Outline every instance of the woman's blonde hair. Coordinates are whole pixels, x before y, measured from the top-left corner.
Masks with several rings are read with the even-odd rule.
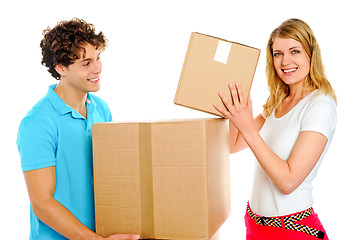
[[[266,72],[268,80],[268,84],[270,95],[263,107],[265,117],[269,116],[275,108],[279,110],[281,109],[281,104],[283,99],[289,95],[289,86],[282,81],[275,70],[273,58],[273,45],[275,37],[286,38],[291,38],[301,43],[303,47],[310,59],[310,71],[304,81],[304,92],[310,92],[317,89],[322,93],[332,96],[336,102],[336,97],[333,89],[326,76],[323,64],[321,58],[321,52],[312,30],[307,23],[298,19],[289,19],[284,22],[271,33],[267,46],[266,53],[267,62],[266,65]]]

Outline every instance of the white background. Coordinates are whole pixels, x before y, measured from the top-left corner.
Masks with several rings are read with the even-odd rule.
[[[353,111],[355,79],[353,71],[355,62],[353,5],[350,0],[324,1],[264,1],[188,0],[170,1],[166,0],[136,1],[79,1],[69,0],[49,1],[25,1],[13,0],[0,6],[0,37],[1,55],[0,59],[1,113],[0,135],[1,147],[0,190],[1,188],[0,209],[2,224],[1,239],[28,239],[29,227],[29,202],[20,166],[20,161],[16,146],[16,136],[19,123],[26,113],[47,91],[48,85],[57,83],[40,63],[41,59],[39,44],[42,37],[42,30],[48,26],[53,27],[60,21],[78,17],[95,24],[97,30],[102,31],[110,41],[109,45],[102,58],[104,67],[101,79],[102,89],[97,94],[108,102],[115,120],[142,120],[207,117],[213,116],[197,111],[174,105],[173,101],[191,32],[195,31],[256,47],[262,49],[251,92],[255,114],[260,113],[268,94],[265,73],[265,48],[270,32],[284,20],[295,17],[305,20],[313,29],[322,50],[322,55],[328,76],[338,96],[338,124],[335,136],[314,184],[314,207],[332,240],[349,239],[354,226],[353,217],[355,213],[354,174],[354,136]],[[232,192],[232,215],[220,231],[221,239],[245,239],[243,216],[249,195],[251,177],[253,172],[252,155],[249,149],[231,156]]]

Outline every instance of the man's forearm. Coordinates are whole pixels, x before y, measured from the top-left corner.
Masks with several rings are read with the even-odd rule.
[[[32,203],[32,207],[35,214],[39,219],[59,233],[65,237],[72,240],[102,240],[103,238],[92,231],[80,222],[70,211],[57,201],[53,198],[49,198],[37,204]]]

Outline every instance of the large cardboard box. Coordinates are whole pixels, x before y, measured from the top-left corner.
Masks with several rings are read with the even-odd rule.
[[[230,91],[228,87],[228,83],[234,83],[238,82],[241,86],[246,97],[248,97],[261,50],[255,48],[213,37],[197,33],[192,33],[190,39],[178,86],[175,97],[174,103],[180,105],[217,115],[222,116],[219,112],[214,109],[213,104],[219,104],[219,106],[224,107],[217,93],[221,90],[231,103]]]
[[[111,123],[99,123],[93,125],[94,183],[97,232],[101,235],[106,236],[116,233],[139,233],[143,239],[210,239],[228,217],[230,212],[230,182],[228,124],[227,119],[205,119],[183,120],[147,122]]]

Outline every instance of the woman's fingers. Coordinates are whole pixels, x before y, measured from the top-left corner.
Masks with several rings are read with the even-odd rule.
[[[229,103],[228,99],[226,98],[222,92],[219,92],[218,94],[219,96],[226,108],[229,112],[233,109],[233,105]]]
[[[228,118],[232,115],[235,115],[236,109],[240,109],[240,104],[246,104],[241,86],[237,83],[235,84],[228,84],[230,91],[231,97],[233,102],[231,104],[228,100],[223,94],[222,92],[218,92],[218,94],[221,100],[225,106],[227,110],[224,109],[215,104],[213,105],[215,109],[221,113]],[[248,102],[249,104],[250,99],[249,97]]]
[[[245,100],[243,91],[241,85],[240,86],[237,82],[235,85],[235,86],[237,90],[239,99],[239,103],[243,103],[242,104],[246,103]]]
[[[252,105],[251,95],[249,93],[248,98],[248,103],[247,104],[250,112],[253,112]]]
[[[218,94],[221,100],[225,106],[227,110],[224,109],[220,107],[216,104],[213,105],[215,109],[221,113],[226,117],[227,117],[231,114],[229,114],[231,108],[233,107],[225,97],[222,92],[218,92]]]
[[[234,105],[239,103],[239,101],[238,92],[237,92],[235,87],[234,85],[230,83],[231,84],[228,84],[230,91],[233,102],[232,104],[234,104]]]
[[[224,116],[227,117],[228,112],[223,109],[216,104],[213,104],[214,108]]]

